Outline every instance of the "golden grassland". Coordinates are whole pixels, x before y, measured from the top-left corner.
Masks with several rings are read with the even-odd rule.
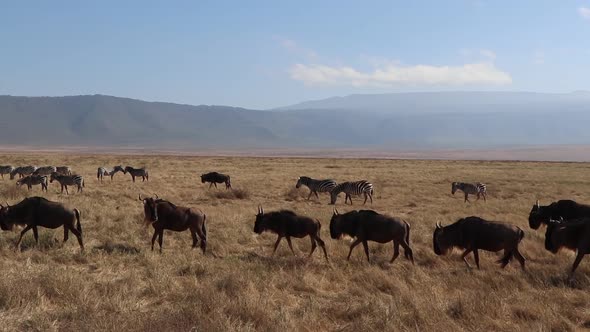
[[[586,163],[489,162],[264,158],[33,154],[4,156],[1,164],[68,165],[85,177],[84,193],[60,194],[57,183],[50,184],[47,195],[37,187],[30,192],[7,179],[0,180],[0,200],[14,204],[28,195],[42,195],[81,210],[85,252],[81,253],[73,236],[62,246],[63,230],[40,229],[40,246],[35,248],[32,231],[25,236],[22,252],[13,252],[18,231],[0,233],[0,325],[2,330],[50,331],[55,330],[181,331],[280,330],[316,331],[415,330],[574,330],[590,327],[590,260],[583,261],[572,283],[565,280],[574,256],[566,251],[553,255],[543,249],[544,229],[534,231],[528,228],[528,212],[537,197],[543,203],[565,198],[589,202],[590,169]],[[374,210],[404,218],[411,224],[411,243],[417,265],[413,266],[401,256],[391,265],[392,245],[369,244],[373,262],[367,263],[360,245],[347,263],[348,240],[330,240],[328,227],[332,211],[327,194],[306,202],[307,189],[294,190],[296,179],[302,175],[341,181],[367,179],[375,184]],[[448,224],[469,214],[517,224],[527,232],[520,249],[527,259],[527,271],[523,272],[514,260],[503,270],[494,262],[500,255],[493,253],[482,253],[482,270],[468,269],[460,260],[458,250],[446,257],[438,257],[432,251],[432,232],[437,221]],[[156,194],[179,205],[203,209],[208,219],[208,254],[192,249],[190,233],[165,232],[163,253],[149,251],[152,229],[144,224],[139,194]],[[320,219],[330,261],[327,265],[320,250],[309,260],[305,258],[310,248],[310,239],[293,240],[297,256],[292,255],[285,241],[271,258],[274,234],[255,235],[252,230],[258,203],[267,211],[285,208]],[[132,183],[129,175],[117,174],[113,181],[96,182],[96,167],[117,164],[148,167],[150,181]],[[451,181],[481,181],[488,184],[489,200],[463,204],[462,194],[450,195]],[[214,170],[230,174],[236,195],[200,183],[199,174]],[[341,195],[336,205],[342,213],[349,210]],[[362,199],[355,198],[353,208],[361,208]]]

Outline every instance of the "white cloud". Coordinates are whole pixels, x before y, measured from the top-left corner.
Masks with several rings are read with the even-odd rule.
[[[512,79],[509,74],[496,68],[492,62],[480,62],[454,66],[444,66],[420,65],[406,66],[394,63],[387,64],[368,72],[363,72],[349,66],[337,66],[296,64],[289,70],[291,78],[309,85],[341,85],[359,87],[386,87],[400,85],[453,85],[486,84],[502,85],[512,83]]]
[[[578,10],[579,14],[585,19],[589,19],[590,21],[590,8],[584,7],[579,7]]]
[[[305,57],[309,59],[316,59],[318,56],[316,52],[310,49],[303,47],[293,40],[279,36],[274,36],[274,38],[279,44],[283,48],[289,52],[297,55]]]

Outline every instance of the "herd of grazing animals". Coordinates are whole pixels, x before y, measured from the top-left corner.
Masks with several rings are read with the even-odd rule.
[[[526,234],[520,227],[506,223],[487,220],[474,216],[459,219],[446,227],[437,222],[433,234],[433,250],[436,255],[444,255],[454,248],[464,249],[461,258],[470,269],[467,256],[473,252],[476,268],[480,269],[479,250],[495,252],[504,251],[503,257],[497,261],[503,269],[514,257],[525,270],[525,259],[518,247]],[[546,224],[545,249],[555,254],[562,248],[574,250],[577,254],[569,274],[570,279],[585,255],[590,253],[590,205],[580,204],[571,200],[561,200],[542,207],[537,200],[529,214],[529,226],[534,230]],[[403,247],[405,258],[414,264],[414,256],[410,244],[410,225],[406,220],[382,214],[372,210],[354,210],[342,214],[334,207],[329,226],[330,237],[336,241],[346,235],[354,239],[350,246],[347,261],[356,245],[362,244],[367,259],[370,263],[368,242],[386,243],[393,242],[393,255],[389,263],[394,263]],[[35,240],[38,244],[38,226],[53,229],[64,226],[64,243],[70,231],[77,237],[81,250],[84,250],[80,210],[70,209],[58,202],[53,202],[41,197],[29,197],[12,206],[0,204],[0,228],[5,231],[12,230],[14,225],[24,226],[15,247],[18,251],[23,235],[32,229]],[[171,202],[157,197],[140,197],[144,209],[144,221],[154,228],[151,244],[152,252],[156,239],[162,252],[164,230],[180,232],[190,230],[193,249],[199,245],[205,255],[207,244],[206,214],[199,209],[177,206]],[[290,249],[295,255],[290,238],[301,238],[309,236],[311,243],[310,257],[317,247],[321,247],[327,262],[328,256],[325,243],[321,238],[321,222],[317,219],[299,215],[289,209],[265,213],[260,205],[254,223],[254,233],[272,232],[278,236],[273,249],[273,256],[282,239],[286,239]],[[82,176],[73,174],[70,167],[0,166],[0,176],[9,175],[12,180],[18,175],[17,186],[27,185],[29,190],[35,185],[42,185],[42,190],[47,191],[48,182],[58,181],[68,195],[67,186],[76,185],[80,193],[85,183]],[[366,180],[337,183],[333,179],[317,180],[304,176],[298,179],[295,187],[307,186],[309,190],[308,200],[314,195],[319,198],[318,193],[329,193],[331,205],[335,204],[339,193],[345,193],[345,204],[352,201],[352,195],[362,195],[372,203],[374,191],[373,185]],[[130,174],[133,182],[140,176],[143,181],[150,180],[146,168],[123,167],[119,165],[111,168],[99,167],[97,171],[97,180],[102,182],[104,176],[111,176],[111,181],[116,173]],[[457,190],[463,191],[465,202],[469,202],[468,195],[474,195],[487,201],[486,184],[453,182],[451,186],[453,196]],[[226,189],[231,189],[230,176],[215,172],[201,174],[201,182],[217,187],[217,183],[225,183]]]

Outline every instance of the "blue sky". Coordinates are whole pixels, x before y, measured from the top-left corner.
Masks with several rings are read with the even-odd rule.
[[[504,90],[550,92],[565,92],[590,89],[590,0],[493,1],[489,0],[409,1],[66,1],[0,1],[0,94],[23,95],[72,95],[97,93],[151,100],[196,104],[213,104],[260,108],[278,107],[306,100],[355,93],[373,93],[444,90]]]

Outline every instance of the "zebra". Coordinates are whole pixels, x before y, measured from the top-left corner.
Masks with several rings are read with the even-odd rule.
[[[344,192],[346,196],[345,197],[345,205],[347,202],[349,199],[352,206],[352,200],[351,195],[358,195],[363,194],[365,199],[363,205],[366,204],[367,198],[370,198],[371,204],[373,203],[372,197],[374,193],[373,185],[369,182],[365,180],[353,182],[344,182],[339,184],[334,187],[330,193],[331,195],[331,205],[335,204],[339,193]]]
[[[148,171],[144,168],[142,168],[136,169],[130,166],[126,166],[124,170],[125,173],[129,173],[131,176],[134,183],[135,181],[135,177],[142,177],[143,181],[149,180]]]
[[[119,166],[115,166],[111,169],[108,169],[104,167],[99,167],[97,170],[97,180],[103,181],[103,176],[111,176],[111,182],[114,176],[117,172],[123,172],[125,175],[126,171],[119,164]]]
[[[17,186],[21,186],[26,183],[28,190],[31,190],[33,185],[41,185],[42,191],[47,191],[48,190],[47,177],[46,175],[41,175],[36,174],[28,176],[18,179],[16,183]]]
[[[486,185],[482,183],[472,183],[452,182],[452,190],[451,192],[453,196],[457,190],[461,190],[464,194],[464,202],[470,202],[468,198],[469,194],[477,195],[477,200],[479,200],[481,195],[484,199],[485,202],[487,197]]]
[[[57,172],[57,168],[54,166],[44,166],[36,169],[33,173],[33,175],[50,175],[55,172]]]
[[[56,172],[62,175],[72,175],[72,171],[70,167],[68,166],[60,166],[56,167]]]
[[[80,175],[62,175],[55,172],[51,174],[50,178],[50,182],[51,184],[55,180],[60,183],[61,187],[61,192],[62,194],[65,187],[66,193],[66,194],[70,195],[69,194],[67,187],[69,185],[77,185],[78,192],[81,192],[83,187],[85,186],[83,177]]]
[[[330,192],[336,186],[336,182],[332,179],[318,180],[305,176],[301,176],[298,180],[295,187],[299,188],[303,185],[307,186],[310,191],[307,199],[308,201],[313,193],[319,200],[318,192],[322,193],[323,192]]]
[[[38,168],[35,166],[22,166],[20,167],[16,167],[10,174],[10,179],[13,180],[18,173],[19,177],[20,178],[21,178],[28,175],[30,175]]]
[[[0,166],[0,174],[2,178],[3,179],[4,179],[4,175],[8,174],[9,175],[14,169],[14,167],[9,165],[5,166]]]

